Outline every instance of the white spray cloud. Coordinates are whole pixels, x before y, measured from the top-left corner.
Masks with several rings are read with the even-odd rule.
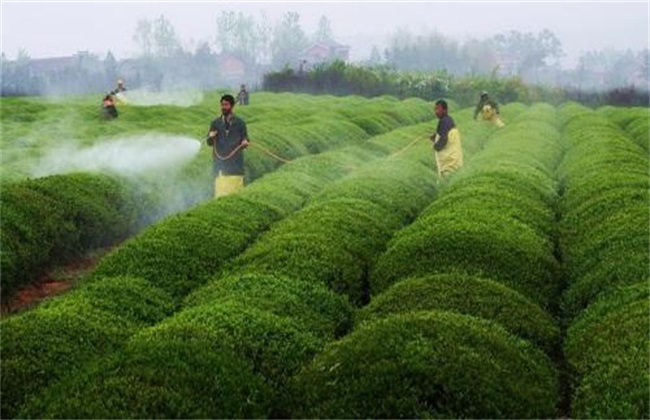
[[[196,156],[202,144],[198,140],[186,137],[161,134],[148,134],[146,135],[103,140],[89,146],[85,146],[75,141],[71,141],[47,150],[35,163],[31,171],[32,176],[37,177],[79,171],[116,173],[129,176],[145,175],[150,173],[163,171],[168,172],[179,170]]]
[[[203,101],[203,93],[199,92],[185,91],[172,91],[154,92],[143,89],[138,89],[134,90],[130,90],[126,92],[118,94],[118,98],[122,100],[128,105],[143,106],[166,105],[170,105],[182,107],[187,107],[198,104]]]

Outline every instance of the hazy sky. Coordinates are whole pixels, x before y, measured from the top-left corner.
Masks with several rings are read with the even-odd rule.
[[[371,2],[210,2],[180,3],[147,1],[135,2],[66,2],[44,1],[39,3],[9,2],[3,0],[1,22],[1,49],[10,58],[14,58],[19,48],[24,47],[33,58],[40,57],[70,55],[81,50],[87,50],[104,55],[110,48],[119,59],[133,55],[137,52],[132,36],[138,19],[156,17],[162,13],[173,23],[185,46],[192,47],[199,41],[214,38],[216,17],[224,10],[241,11],[258,16],[263,9],[272,21],[277,21],[286,10],[300,12],[303,26],[308,32],[313,31],[320,16],[325,15],[331,19],[333,32],[339,40],[352,46],[352,59],[366,58],[373,44],[380,44],[398,28],[408,26],[415,32],[434,29],[460,40],[472,37],[486,37],[508,30],[535,31],[547,28],[555,32],[562,42],[566,55],[563,64],[572,65],[576,56],[583,51],[598,49],[639,49],[648,47],[649,3],[645,1],[629,2],[534,2],[528,1],[495,3],[487,1],[458,3],[392,2],[375,3]]]

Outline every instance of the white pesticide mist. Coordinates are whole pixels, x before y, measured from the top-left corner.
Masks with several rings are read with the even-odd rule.
[[[133,136],[102,140],[91,145],[84,145],[76,141],[71,141],[46,149],[43,154],[30,168],[31,176],[36,177],[75,172],[95,172],[118,175],[125,177],[138,186],[141,193],[147,196],[156,197],[156,203],[143,218],[143,226],[152,223],[168,215],[182,211],[208,198],[212,187],[210,183],[211,166],[205,165],[205,176],[194,179],[185,175],[184,171],[193,160],[197,158],[202,143],[192,138],[163,134],[148,134],[139,136]]]
[[[201,103],[203,100],[203,93],[199,92],[185,91],[169,91],[155,92],[144,89],[137,89],[135,90],[129,90],[123,93],[118,94],[118,99],[123,100],[127,105],[141,106],[170,105],[182,107],[187,107]]]
[[[179,170],[196,156],[201,146],[200,142],[192,138],[162,134],[146,134],[148,135],[126,137],[117,139],[104,140],[88,146],[84,146],[76,142],[67,142],[49,149],[37,160],[31,170],[32,176],[39,177],[56,174],[81,171],[88,172],[108,172],[128,176],[134,176],[154,172]]]

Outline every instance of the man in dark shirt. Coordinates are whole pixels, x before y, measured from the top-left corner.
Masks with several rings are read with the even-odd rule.
[[[434,143],[435,154],[438,173],[440,178],[445,178],[463,165],[463,155],[460,134],[453,119],[448,114],[448,104],[445,100],[440,100],[435,103],[435,111],[436,115],[439,120],[436,133],[430,137]]]
[[[505,124],[501,121],[500,116],[500,112],[498,103],[490,98],[487,92],[483,91],[481,94],[479,102],[475,108],[474,117],[475,121],[480,113],[482,118],[485,121],[489,121],[498,127],[503,127]]]
[[[212,122],[207,140],[208,145],[213,148],[213,165],[215,177],[215,198],[231,194],[240,190],[244,185],[244,162],[243,151],[249,144],[247,129],[245,121],[235,115],[233,111],[235,100],[232,95],[224,95],[221,99],[221,116]]]

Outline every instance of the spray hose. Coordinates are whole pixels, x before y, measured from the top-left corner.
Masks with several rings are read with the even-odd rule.
[[[387,157],[390,159],[394,158],[398,156],[417,143],[426,137],[427,136],[420,136],[415,138],[412,142],[408,143],[407,145],[400,149],[395,152]]]
[[[222,156],[217,152],[216,143],[217,142],[213,142],[213,157],[218,160],[225,161],[230,160],[237,152],[243,148],[242,144],[239,145],[231,151],[228,155],[224,156]]]
[[[225,161],[229,160],[243,148],[244,148],[243,144],[239,145],[231,151],[228,155],[224,156],[220,155],[217,151],[216,146],[216,142],[213,142],[213,157],[218,160]],[[286,164],[292,161],[279,156],[263,146],[256,143],[250,143],[248,144],[259,149],[264,153],[269,156],[281,162]]]
[[[221,156],[217,151],[216,146],[216,142],[213,142],[213,157],[218,160],[225,161],[229,160],[244,147],[242,143],[235,148],[226,156]],[[263,146],[257,143],[250,143],[248,144],[259,149],[265,154],[281,162],[286,164],[292,161],[281,157],[271,151]],[[419,136],[402,148],[398,150],[392,154],[388,156],[389,159],[394,158],[401,154],[414,145],[426,137],[424,136]]]

